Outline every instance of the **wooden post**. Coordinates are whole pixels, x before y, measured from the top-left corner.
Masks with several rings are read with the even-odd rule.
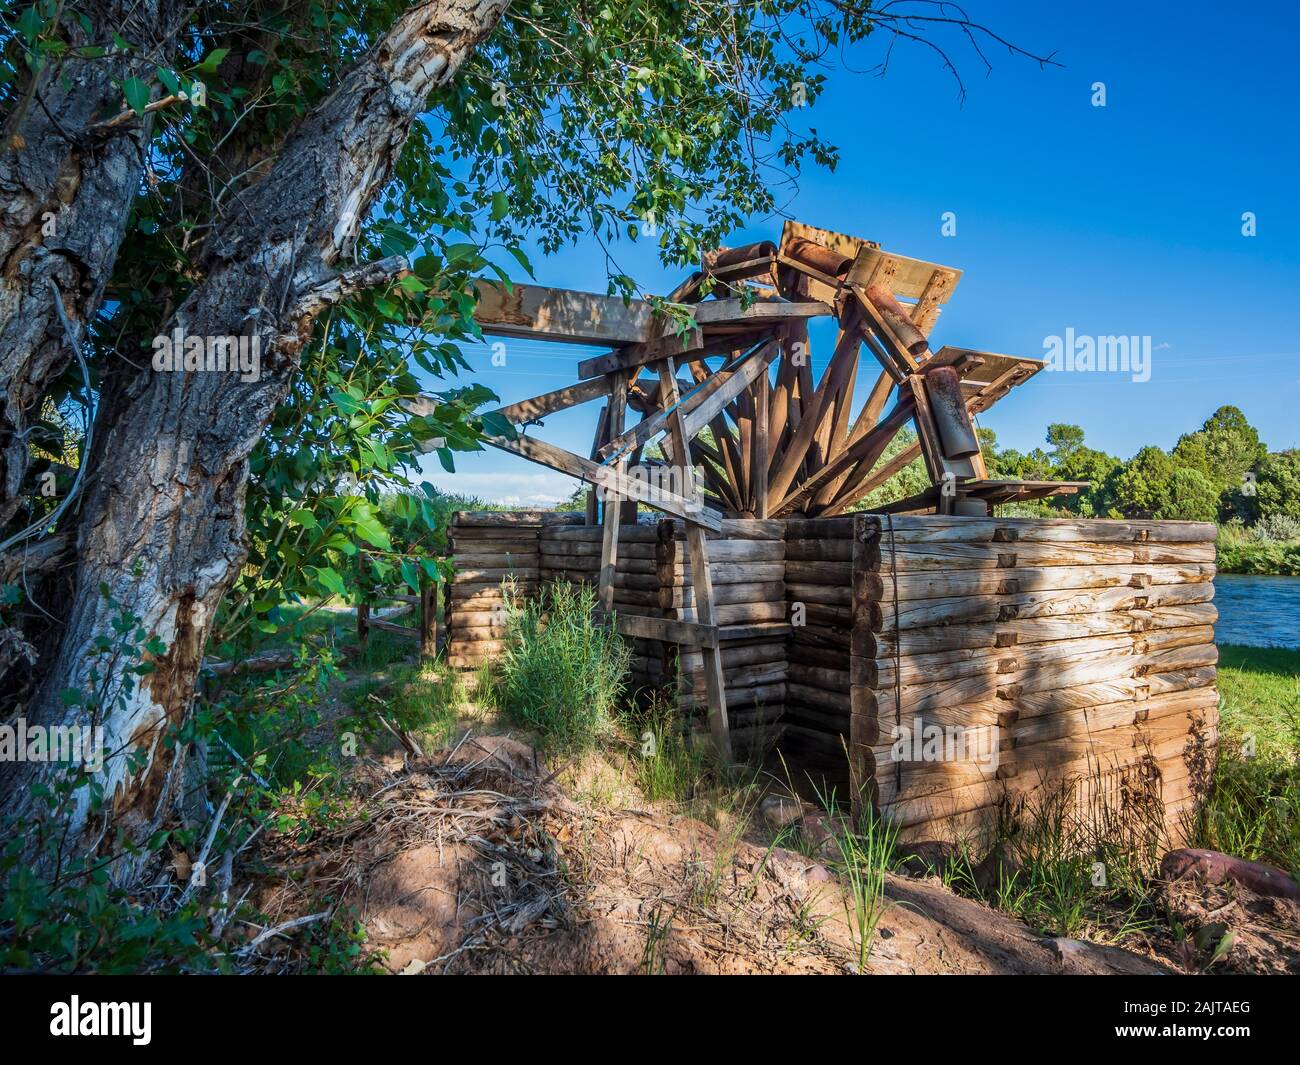
[[[597,425],[590,454],[592,460],[597,460],[599,449],[608,439],[607,429],[610,409],[608,404],[602,406],[597,419]],[[586,492],[586,525],[595,526],[599,520],[599,506],[596,488],[594,486]]]
[[[758,519],[767,519],[769,515],[769,499],[768,486],[770,441],[769,410],[770,406],[771,380],[769,372],[766,368],[756,383],[755,402],[754,458],[752,468],[755,514]]]
[[[369,629],[370,604],[363,602],[358,604],[356,616],[358,645],[362,653],[366,649]]]
[[[732,755],[721,654],[715,641],[713,646],[701,646],[708,704],[708,716],[711,734],[719,757],[726,763],[732,762]],[[706,627],[715,627],[712,589],[705,528],[687,516],[686,523],[697,623]],[[674,461],[682,465],[684,493],[697,498],[693,478],[688,475],[690,453],[684,419],[677,404],[678,393],[672,360],[664,360],[658,364],[661,389],[660,401],[666,409],[674,408],[669,424]]]
[[[426,577],[421,589],[421,595],[419,621],[420,629],[420,659],[426,661],[434,659],[436,655],[437,633],[437,607],[438,587],[437,582]]]
[[[602,610],[612,613],[614,596],[614,581],[617,564],[619,523],[621,518],[621,502],[619,494],[612,486],[606,486],[602,510],[603,531],[598,590]],[[625,418],[628,378],[627,373],[621,371],[613,374],[613,378],[606,434],[611,440],[622,433]],[[625,471],[626,459],[621,456],[615,461],[615,468],[621,473]]]

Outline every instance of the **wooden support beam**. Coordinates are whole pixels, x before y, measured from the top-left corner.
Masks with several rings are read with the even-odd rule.
[[[699,329],[693,328],[681,333],[670,333],[580,362],[578,366],[578,377],[590,378],[654,363],[669,355],[676,355],[701,348],[703,340]]]
[[[433,660],[436,656],[437,634],[437,607],[438,587],[437,582],[427,579],[422,583],[419,607],[419,626],[420,642],[419,655],[422,660]]]
[[[757,354],[756,350],[747,353],[690,387],[684,395],[680,395],[677,406],[688,416],[729,385],[733,375]],[[672,411],[661,407],[658,411],[646,417],[631,429],[616,436],[599,449],[598,456],[604,459],[648,442],[660,433],[667,430]]]
[[[708,703],[708,715],[711,734],[719,757],[727,764],[732,758],[725,686],[721,656],[716,646],[701,646]],[[705,528],[696,522],[687,520],[687,536],[697,621],[703,627],[715,626],[714,604]],[[668,409],[676,405],[676,383],[671,363],[667,360],[659,366],[662,401]],[[685,460],[689,453],[689,441],[683,416],[679,409],[672,420],[671,431],[674,452]]]
[[[721,457],[721,464],[730,488],[723,496],[734,500],[734,509],[737,517],[743,509],[741,502],[743,488],[743,472],[738,445],[731,427],[724,415],[720,414],[708,424]],[[710,372],[702,360],[692,360],[689,364],[689,370],[697,383],[708,380]],[[666,447],[671,448],[671,438],[665,438]]]
[[[614,626],[616,631],[625,636],[717,650],[718,645],[718,626],[656,617],[618,613],[614,617]]]
[[[602,515],[603,528],[601,561],[598,582],[598,594],[602,608],[607,611],[613,610],[614,594],[614,579],[616,571],[618,552],[618,533],[621,516],[620,498],[616,490],[605,488]],[[622,432],[625,416],[629,372],[621,371],[612,375],[609,426],[609,434],[613,436]],[[620,475],[625,473],[625,462],[621,457],[616,468]]]
[[[583,382],[498,408],[496,412],[515,424],[519,425],[531,423],[549,414],[608,395],[610,391],[610,382],[607,378]]]
[[[601,407],[597,420],[597,424],[589,456],[591,460],[596,461],[598,449],[608,440],[609,407],[607,403]],[[590,526],[595,526],[599,518],[599,503],[595,486],[587,491],[585,512],[586,524]]]
[[[769,456],[770,438],[769,413],[771,389],[771,378],[766,365],[758,378],[755,391],[755,419],[752,485],[755,518],[766,520],[769,516]]]
[[[809,318],[833,314],[832,307],[819,302],[758,301],[747,306],[738,298],[705,301],[691,306],[696,325],[683,334],[672,334],[651,338],[582,362],[578,366],[578,377],[587,378],[653,363],[669,355],[698,359],[739,347],[751,336],[730,337],[711,331],[730,326],[746,327],[744,332],[771,330],[788,321],[805,321]]]
[[[830,305],[819,301],[793,302],[782,300],[760,300],[745,307],[741,298],[705,301],[693,306],[695,322],[701,327],[720,326],[733,324],[777,326],[791,320],[800,320],[831,315],[835,312]]]
[[[745,357],[729,378],[702,400],[682,412],[684,416],[684,430],[689,440],[700,433],[731,402],[747,390],[762,375],[766,374],[769,366],[781,349],[777,340],[770,340],[761,347]]]
[[[643,342],[652,335],[654,312],[650,304],[640,300],[625,301],[618,297],[531,285],[513,285],[509,291],[500,282],[480,281],[476,286],[478,299],[474,316],[481,330],[490,335],[574,343],[626,344]]]
[[[536,438],[521,435],[512,440],[502,437],[485,437],[486,442],[496,447],[595,485],[616,490],[619,495],[636,499],[664,512],[716,531],[720,530],[723,515],[695,501],[661,486],[650,486],[644,482]]]

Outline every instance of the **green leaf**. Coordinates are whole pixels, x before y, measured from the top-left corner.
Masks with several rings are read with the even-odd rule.
[[[492,196],[491,215],[492,221],[499,221],[505,217],[509,210],[509,201],[507,196],[504,192],[498,191]]]
[[[500,413],[495,411],[491,411],[483,414],[481,418],[484,434],[488,436],[501,437],[511,440],[516,439],[517,433],[514,425],[510,420]]]
[[[222,61],[231,50],[228,48],[217,48],[208,54],[198,66],[196,69],[205,74],[215,74],[219,66]]]
[[[340,574],[331,567],[320,567],[315,570],[315,578],[318,583],[335,595],[344,596],[346,591],[344,582]]]
[[[355,527],[356,533],[373,546],[385,550],[391,550],[392,546],[388,533],[380,523],[374,518],[367,518],[356,523]]]
[[[17,25],[25,41],[29,46],[35,42],[43,27],[43,22],[34,5],[25,9],[19,17]]]
[[[400,568],[402,576],[408,586],[414,594],[420,594],[421,589],[420,584],[419,574],[416,568],[409,559],[403,559]]]
[[[122,87],[127,105],[138,115],[143,116],[150,99],[150,86],[139,78],[131,77],[124,81]]]
[[[158,79],[166,88],[169,94],[178,95],[181,89],[181,84],[179,79],[175,73],[164,68],[158,68],[156,72]]]
[[[529,277],[535,277],[531,263],[525,253],[521,249],[511,246],[506,249],[516,260],[527,273]]]

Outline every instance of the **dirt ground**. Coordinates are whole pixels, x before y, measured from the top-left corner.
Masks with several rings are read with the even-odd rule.
[[[852,973],[860,970],[853,898],[826,865],[790,850],[760,846],[691,818],[575,802],[527,746],[505,736],[467,736],[460,743],[429,758],[372,763],[364,778],[365,810],[304,850],[283,841],[273,859],[283,875],[268,882],[261,905],[282,919],[307,911],[322,897],[358,916],[383,967],[394,973]],[[874,974],[1155,973],[1177,971],[1176,959],[1146,958],[1122,949],[1042,936],[1003,914],[949,891],[939,880],[892,876],[865,970]]]

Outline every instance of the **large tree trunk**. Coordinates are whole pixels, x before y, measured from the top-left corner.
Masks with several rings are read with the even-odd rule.
[[[509,0],[442,0],[415,5],[286,141],[265,177],[238,197],[223,229],[211,238],[201,265],[204,280],[159,332],[181,327],[189,337],[254,337],[262,350],[260,379],[246,382],[232,372],[145,372],[106,407],[93,465],[97,476],[83,506],[77,545],[77,573],[63,640],[27,716],[39,723],[73,723],[81,712],[65,708],[62,692],[90,687],[94,642],[124,608],[168,647],[137,689],[105,709],[106,791],[112,800],[104,816],[138,840],[170,810],[179,778],[179,752],[169,741],[188,714],[204,647],[218,604],[245,558],[243,508],[250,452],[276,405],[284,399],[314,318],[323,306],[354,288],[396,275],[403,263],[388,262],[335,275],[332,269],[355,224],[391,177],[399,153],[430,92],[447,83],[474,48],[492,31]],[[41,766],[20,762],[0,784],[0,804],[22,810]],[[71,826],[83,839],[108,838],[82,808]],[[144,768],[132,773],[127,755],[144,753]],[[129,880],[133,870],[118,862],[114,879]],[[111,687],[129,661],[116,665]]]
[[[93,33],[88,36],[70,15],[66,19],[73,42],[108,40],[115,31],[133,43],[137,51],[84,61],[71,55],[61,67],[48,69],[6,124],[0,162],[0,389],[0,528],[10,521],[23,505],[29,450],[28,432],[51,385],[65,370],[73,355],[57,317],[53,289],[57,287],[73,326],[79,328],[96,314],[122,239],[132,200],[140,187],[152,117],[111,125],[97,124],[105,113],[119,113],[125,105],[116,81],[152,68],[177,25],[177,5],[166,0],[120,1],[93,6]]]

